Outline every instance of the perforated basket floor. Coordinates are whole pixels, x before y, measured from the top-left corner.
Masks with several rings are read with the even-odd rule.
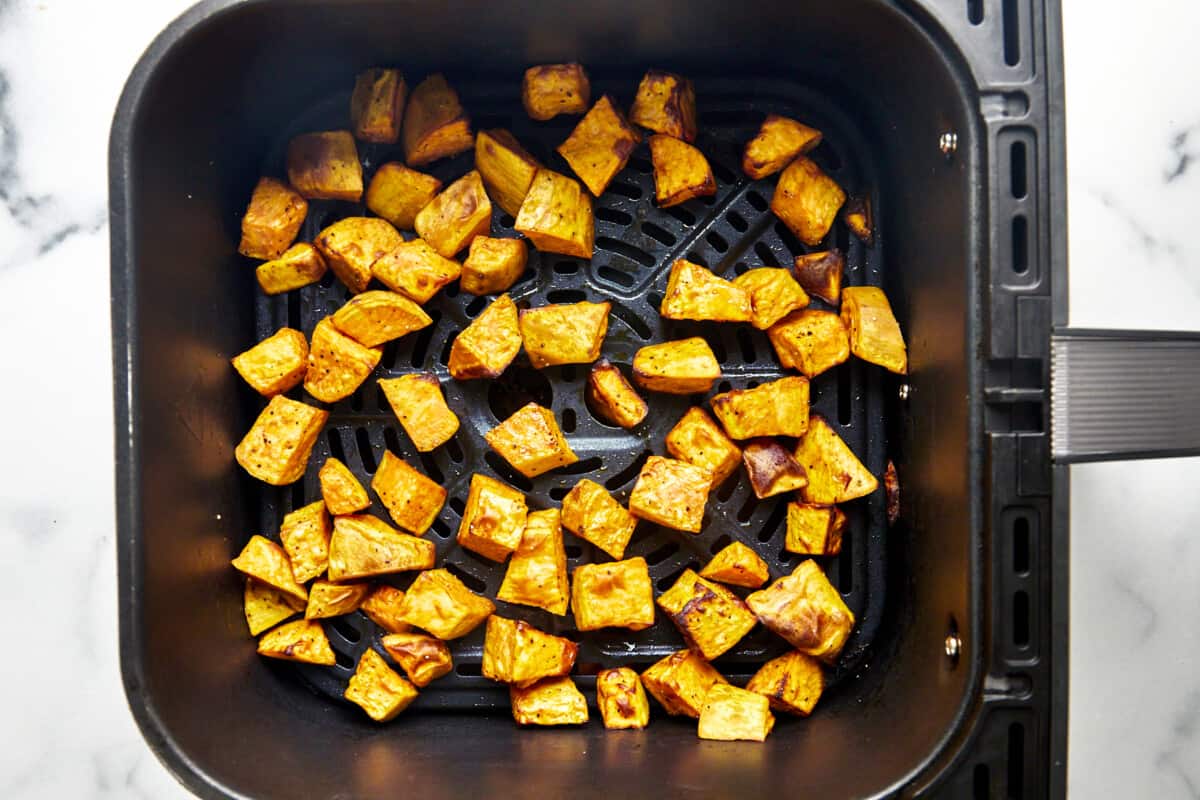
[[[380,367],[357,394],[335,406],[303,480],[287,490],[261,486],[261,530],[276,531],[285,512],[321,497],[316,472],[327,456],[337,456],[367,485],[385,448],[403,457],[447,488],[449,499],[427,536],[437,544],[438,561],[472,588],[494,599],[505,568],[464,549],[454,542],[472,473],[479,472],[500,478],[527,493],[531,508],[555,507],[576,482],[586,476],[606,486],[624,504],[646,456],[664,453],[664,436],[688,408],[707,399],[647,393],[650,416],[632,432],[598,421],[585,404],[586,364],[533,370],[523,353],[500,380],[457,382],[445,368],[454,336],[492,300],[461,293],[455,283],[426,305],[434,325],[386,346]],[[765,334],[746,325],[662,321],[657,311],[672,261],[685,257],[729,278],[756,266],[788,266],[805,249],[767,208],[776,178],[750,182],[740,170],[741,149],[769,111],[795,117],[823,130],[826,139],[812,157],[851,194],[871,191],[877,224],[874,247],[866,248],[838,222],[821,248],[840,247],[846,254],[846,284],[880,284],[886,238],[869,149],[846,118],[822,95],[787,82],[696,80],[700,148],[709,159],[718,183],[718,195],[665,210],[657,208],[648,149],[644,142],[595,206],[596,248],[591,262],[530,249],[529,266],[510,294],[522,307],[561,302],[610,300],[613,306],[603,355],[626,369],[643,344],[696,335],[708,340],[725,374],[713,392],[756,385],[783,375]],[[645,556],[657,593],[667,589],[686,567],[698,568],[733,539],[749,545],[770,564],[772,579],[788,572],[802,559],[784,551],[786,495],[758,502],[741,472],[711,494],[702,532],[696,536],[640,522],[625,556]],[[850,520],[841,555],[822,562],[858,620],[854,633],[830,677],[834,683],[854,670],[878,628],[884,596],[885,512],[882,491],[844,506]],[[872,472],[881,475],[886,462],[881,371],[853,359],[812,381],[812,408],[832,423]],[[561,618],[534,608],[497,602],[498,612],[579,642],[578,683],[592,702],[595,672],[623,664],[640,670],[683,645],[680,635],[660,612],[656,626],[637,633],[614,629],[580,634],[569,615]],[[530,399],[552,408],[580,462],[530,480],[522,477],[487,447],[482,434]],[[376,385],[376,380],[418,370],[436,372],[462,425],[455,438],[432,453],[417,454]],[[475,129],[508,128],[544,165],[573,174],[553,149],[567,137],[578,116],[538,124],[523,114],[516,78],[501,85],[457,83]],[[483,627],[451,644],[456,670],[423,691],[415,707],[508,712],[507,691],[480,676]],[[306,332],[349,299],[347,290],[329,274],[321,284],[277,297],[257,296],[256,331],[261,338],[286,324]],[[325,624],[339,661],[334,668],[292,667],[313,689],[339,699],[363,649],[378,645],[381,630],[358,612]],[[762,661],[784,650],[783,642],[760,626],[715,664],[732,682],[743,683]],[[265,174],[282,174],[282,148],[295,132],[347,127],[348,93],[329,98],[284,131],[264,163]],[[353,204],[313,202],[301,238],[307,240],[341,216],[369,213]],[[360,145],[367,179],[385,161],[402,159],[398,146]],[[567,532],[568,568],[610,557]],[[593,82],[594,98],[607,91],[627,109],[638,79]],[[431,171],[447,183],[472,168],[472,154],[433,164]],[[513,237],[513,219],[496,208],[492,235]],[[412,574],[391,579],[401,589],[411,583]],[[371,511],[387,518],[378,501]]]

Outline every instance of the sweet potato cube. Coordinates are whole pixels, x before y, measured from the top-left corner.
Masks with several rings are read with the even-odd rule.
[[[458,417],[448,406],[438,377],[430,371],[405,375],[392,379],[380,379],[378,383],[394,413],[419,452],[427,452],[433,450],[450,439],[457,432],[460,423]]]
[[[495,607],[491,601],[470,591],[457,577],[444,569],[435,569],[420,573],[407,592],[401,610],[401,616],[404,621],[443,640],[459,638],[469,633],[493,613]]]
[[[635,353],[632,369],[635,383],[644,389],[671,394],[694,394],[707,392],[721,376],[720,366],[707,342],[698,336],[644,346]]]
[[[794,455],[806,472],[809,483],[801,492],[802,497],[809,503],[828,505],[844,502],[873,493],[878,486],[878,480],[861,462],[847,444],[821,416],[814,415],[810,417],[808,431],[799,440]]]
[[[801,489],[807,485],[807,479],[805,471],[785,446],[776,440],[768,438],[756,438],[747,443],[743,451],[743,459],[753,491],[758,498],[762,499],[783,493]]]
[[[418,304],[401,294],[392,291],[372,290],[353,297],[332,315],[332,322],[337,329],[366,347],[375,347],[431,325],[433,321]]]
[[[727,584],[759,589],[769,578],[768,565],[750,548],[740,541],[734,541],[718,552],[700,572],[701,577]]]
[[[453,667],[452,655],[447,645],[442,641],[432,636],[415,632],[401,632],[384,636],[381,640],[382,645],[388,654],[405,672],[409,679],[416,687],[423,688],[434,680],[449,673]]]
[[[781,170],[799,156],[807,153],[819,145],[822,139],[821,132],[793,119],[769,113],[754,138],[746,143],[742,160],[742,168],[746,175],[756,180],[769,176]]]
[[[576,568],[573,575],[571,607],[578,629],[582,631],[597,630],[606,627],[623,627],[637,632],[654,625],[654,607],[652,586],[645,558],[636,557],[627,560],[611,562],[586,564]]]
[[[494,450],[526,477],[533,478],[553,469],[575,463],[579,460],[564,437],[552,411],[534,403],[529,403],[485,434],[485,439]]]
[[[418,691],[411,683],[391,669],[375,650],[367,648],[361,656],[355,672],[348,682],[344,695],[345,699],[361,707],[369,717],[377,722],[386,722],[393,719],[411,704],[418,695]]]
[[[800,157],[791,163],[780,176],[770,206],[773,213],[806,245],[816,246],[824,239],[845,199],[845,194],[835,181],[823,172],[816,163],[805,157]]]
[[[231,363],[246,382],[260,394],[268,397],[285,392],[293,388],[303,380],[308,358],[308,344],[302,332],[286,327],[231,359]]]
[[[231,562],[235,569],[301,602],[307,602],[308,594],[305,588],[296,582],[290,562],[284,549],[278,544],[259,535],[253,535],[236,558]]]
[[[727,588],[703,578],[688,568],[670,589],[659,596],[657,603],[668,615],[689,646],[710,661],[720,656],[736,645],[757,623],[755,616],[741,599]]]
[[[380,584],[372,589],[368,595],[364,598],[359,608],[369,619],[385,631],[392,634],[406,633],[411,627],[400,619],[399,614],[403,602],[404,592],[388,584]],[[386,636],[384,642],[386,648]]]
[[[348,289],[355,294],[365,291],[372,277],[372,266],[378,259],[403,243],[404,239],[390,223],[382,219],[366,217],[347,217],[323,229],[316,237],[315,244],[328,266]]]
[[[845,325],[837,313],[813,309],[805,309],[789,316],[772,326],[767,334],[783,367],[796,369],[811,379],[836,365],[846,362],[850,354],[849,341]]]
[[[494,561],[503,562],[520,544],[528,512],[525,496],[517,490],[496,479],[477,473],[472,476],[466,505],[456,539],[460,545]]]
[[[300,612],[304,607],[296,598],[251,577],[246,577],[244,591],[244,613],[251,635],[255,636]]]
[[[462,266],[461,283],[462,290],[475,295],[492,294],[508,290],[523,274],[528,260],[528,249],[524,239],[508,238],[494,238],[487,236],[476,236],[471,242],[468,255]]]
[[[593,256],[594,238],[594,220],[591,199],[585,194],[577,181],[548,169],[541,168],[537,171],[517,215],[514,228],[528,238],[538,250],[589,259]]]
[[[280,531],[280,540],[290,560],[295,581],[302,584],[326,572],[328,563],[328,547],[333,527],[323,501],[316,501],[284,515]]]
[[[433,542],[401,532],[376,517],[369,515],[348,515],[334,518],[334,533],[330,540],[328,575],[331,581],[345,581],[404,571],[428,569],[434,565],[435,549]]]
[[[331,403],[348,397],[361,386],[378,364],[382,356],[382,349],[366,347],[342,333],[334,326],[331,317],[325,317],[315,326],[310,343],[308,365],[304,383],[305,391],[322,402]]]
[[[733,283],[749,292],[751,302],[753,327],[765,331],[792,312],[806,307],[810,301],[807,294],[785,268],[758,268],[750,270],[734,279]]]
[[[693,533],[700,533],[712,477],[710,471],[686,462],[659,456],[650,456],[643,467],[630,497],[629,510],[635,516],[668,527]]]
[[[672,265],[664,297],[660,307],[660,313],[664,318],[679,320],[703,320],[733,322],[750,322],[752,318],[751,300],[749,292],[744,288],[717,276],[706,268],[680,258]]]
[[[360,140],[379,143],[395,143],[399,138],[407,93],[405,80],[399,69],[370,68],[357,75],[351,99],[351,120],[355,135]]]
[[[331,618],[351,613],[358,609],[371,590],[370,583],[335,583],[322,579],[317,579],[309,590],[309,598],[305,613],[305,619]]]
[[[448,186],[417,214],[414,224],[415,231],[442,256],[450,258],[468,246],[474,237],[488,234],[491,226],[492,206],[484,188],[480,173],[475,169]]]
[[[562,524],[571,532],[599,548],[615,559],[622,559],[638,520],[601,485],[589,479],[581,479],[562,500]]]
[[[764,741],[774,727],[775,719],[769,708],[769,699],[759,694],[730,685],[715,685],[706,696],[700,714],[698,726],[698,737],[702,739],[724,741]]]
[[[849,199],[842,211],[843,220],[852,233],[869,247],[873,242],[873,215],[870,196],[856,196]]]
[[[824,677],[820,662],[798,651],[791,651],[765,663],[748,682],[746,689],[766,697],[772,709],[801,716],[808,716],[819,699],[824,687]]]
[[[580,121],[567,139],[556,150],[593,194],[599,198],[617,173],[624,168],[630,156],[640,141],[640,136],[629,124],[609,96],[605,94]]]
[[[314,620],[306,620],[302,619],[284,624],[264,634],[258,643],[257,652],[262,656],[284,660],[328,666],[333,666],[336,662],[336,658],[321,624]]]
[[[586,699],[569,676],[546,679],[526,688],[510,687],[510,699],[514,719],[521,725],[559,725],[584,724],[589,720]]]
[[[575,663],[578,646],[568,639],[548,634],[523,621],[504,618],[493,614],[488,618],[483,651],[482,674],[485,678],[523,688],[545,678],[568,675]]]
[[[663,208],[674,206],[698,197],[716,195],[717,187],[712,170],[707,160],[698,148],[679,139],[662,134],[651,136],[649,140],[655,184],[656,203]]]
[[[350,131],[341,130],[302,134],[289,141],[286,157],[288,181],[303,197],[310,199],[325,199],[358,202],[363,192],[362,170],[353,135]]]
[[[510,296],[505,293],[491,303],[481,314],[456,337],[452,345],[448,368],[452,377],[458,380],[499,377],[512,362],[520,351],[522,344],[517,309]]]
[[[365,204],[369,210],[388,221],[398,229],[411,230],[420,211],[433,200],[442,187],[442,182],[433,176],[414,170],[398,162],[386,162],[377,169],[366,190]]]
[[[371,483],[372,489],[376,492],[398,526],[418,536],[428,530],[445,502],[446,490],[389,451],[385,451]]]
[[[765,589],[750,594],[745,601],[765,626],[788,641],[797,650],[826,662],[832,662],[841,651],[854,625],[854,616],[815,561],[810,559],[803,562],[789,575],[778,579]]]
[[[406,162],[411,166],[416,167],[469,150],[473,141],[469,118],[455,91],[440,73],[430,75],[413,89],[405,112],[402,135]]]
[[[846,515],[835,506],[823,506],[806,503],[790,502],[787,508],[787,523],[785,549],[790,552],[806,555],[835,555],[841,552],[843,534],[847,525]]]
[[[644,687],[663,707],[672,717],[681,715],[699,719],[706,695],[714,685],[727,685],[726,679],[699,654],[687,648],[668,655],[647,669],[641,676]]]
[[[742,454],[740,449],[725,433],[709,414],[699,407],[691,407],[668,433],[665,442],[668,453],[675,458],[704,469],[712,475],[712,486],[717,487],[736,471],[741,463]]]
[[[308,204],[304,198],[288,185],[274,178],[263,177],[258,182],[253,191],[249,205],[242,219],[242,236],[239,248],[240,253],[249,257],[269,260],[279,258],[292,245],[306,217]]]
[[[691,81],[678,75],[651,69],[642,77],[630,114],[631,121],[653,131],[690,142],[694,142],[697,131],[694,88]]]
[[[830,250],[799,255],[795,257],[793,270],[796,280],[808,294],[818,297],[833,306],[837,306],[840,302],[841,286],[845,262],[844,255],[839,249],[835,248]]]
[[[596,677],[597,703],[606,729],[641,729],[647,727],[649,720],[649,705],[645,691],[636,672],[627,667],[602,670]]]
[[[590,99],[590,81],[582,65],[573,62],[569,63],[538,65],[525,70],[522,86],[522,102],[530,118],[540,121],[546,121],[560,114],[580,114],[587,110]]]
[[[808,429],[809,383],[805,377],[791,376],[766,383],[752,389],[734,390],[714,396],[711,401],[714,413],[730,437],[736,440],[767,436],[800,436]]]
[[[565,616],[569,605],[569,583],[560,514],[557,509],[546,509],[529,513],[517,548],[511,558],[497,598],[502,601],[543,608],[553,614]]]
[[[561,364],[590,363],[597,359],[607,331],[611,303],[606,301],[601,303],[583,302],[564,304],[554,304],[522,310],[519,315],[519,323],[524,347],[533,366],[538,369]]]
[[[279,258],[260,264],[256,269],[256,278],[263,292],[268,295],[275,295],[316,283],[323,277],[327,269],[324,259],[316,248],[308,243],[297,243],[288,248]]]
[[[887,297],[880,288],[869,286],[845,287],[842,293],[841,317],[849,333],[849,348],[854,355],[868,362],[880,365],[894,373],[902,375],[907,374],[907,357],[905,343]]]
[[[478,132],[475,142],[475,167],[480,173],[489,195],[498,206],[514,218],[518,215],[536,173],[541,167],[538,161],[524,149],[509,131],[500,129]]]
[[[288,398],[282,395],[277,395],[272,398],[235,450],[235,459],[252,476],[267,483],[278,486],[291,484],[303,476],[312,449],[328,417],[328,412]]]
[[[416,239],[401,244],[375,261],[372,267],[372,275],[389,288],[421,304],[428,302],[439,290],[459,277],[462,267],[456,262],[442,256],[424,240]]]
[[[333,457],[329,457],[318,472],[318,477],[326,509],[330,514],[337,515],[351,514],[369,507],[371,502],[364,487],[344,463]]]
[[[593,366],[589,376],[587,391],[587,399],[593,411],[610,423],[628,429],[633,428],[646,418],[649,409],[647,404],[625,377],[619,368],[604,358],[600,358]]]

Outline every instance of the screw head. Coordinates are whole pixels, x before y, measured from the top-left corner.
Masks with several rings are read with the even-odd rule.
[[[956,152],[958,144],[958,136],[956,132],[952,131],[948,131],[941,134],[939,141],[939,150],[944,156],[949,157]]]
[[[898,391],[898,396],[901,401],[906,401],[909,399],[911,392],[911,387],[908,383],[899,384]]]
[[[955,634],[950,634],[945,638],[944,647],[946,656],[950,658],[957,658],[961,649],[961,639]]]

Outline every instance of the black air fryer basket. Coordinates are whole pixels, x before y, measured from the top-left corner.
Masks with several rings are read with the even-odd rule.
[[[1065,209],[1059,11],[1055,0],[777,2],[379,2],[375,0],[220,0],[198,4],[157,38],[133,72],[118,108],[111,137],[111,217],[122,667],[131,707],[153,749],[185,785],[204,797],[540,796],[932,796],[986,798],[1060,796],[1065,788],[1067,637],[1067,471],[1050,458],[1051,330],[1066,323]],[[228,366],[229,357],[286,324],[306,331],[348,298],[333,277],[298,292],[266,298],[236,248],[244,203],[259,174],[283,174],[283,146],[296,133],[345,127],[352,76],[369,65],[401,65],[411,84],[430,71],[446,72],[479,129],[507,127],[545,164],[569,173],[554,152],[576,118],[533,123],[522,112],[517,91],[524,66],[574,59],[586,64],[595,88],[627,106],[646,67],[676,70],[696,80],[700,139],[719,183],[717,196],[659,210],[644,145],[596,205],[596,255],[589,261],[534,251],[512,297],[530,304],[608,299],[614,304],[604,355],[622,365],[646,342],[702,334],[721,360],[725,379],[714,391],[757,385],[781,374],[764,334],[744,328],[663,321],[656,312],[671,261],[685,257],[730,277],[758,265],[786,265],[805,249],[767,209],[774,180],[749,181],[740,170],[740,150],[768,111],[798,117],[826,133],[814,158],[850,192],[872,198],[876,240],[867,248],[838,223],[825,244],[847,252],[847,283],[884,286],[905,332],[911,363],[906,383],[862,361],[841,366],[813,380],[813,404],[877,475],[894,460],[901,483],[900,519],[889,528],[883,490],[846,506],[851,522],[843,552],[825,566],[859,621],[812,718],[782,721],[764,745],[697,741],[693,724],[657,717],[646,731],[518,730],[509,716],[507,692],[479,675],[482,628],[454,644],[455,672],[431,685],[397,722],[379,727],[338,699],[358,657],[380,634],[361,614],[326,625],[339,665],[312,669],[257,658],[242,617],[240,580],[228,564],[250,534],[276,532],[283,514],[319,496],[315,467],[334,454],[366,484],[388,448],[446,486],[450,498],[430,533],[440,559],[472,588],[494,597],[504,570],[453,543],[472,470],[496,476],[527,492],[534,507],[554,507],[580,477],[596,479],[624,501],[642,463],[694,399],[652,395],[650,419],[633,434],[598,421],[583,401],[586,366],[534,370],[520,360],[498,381],[443,382],[463,428],[434,454],[416,454],[373,382],[334,407],[304,480],[282,490],[255,482],[233,464],[232,449],[262,407]],[[757,502],[743,479],[713,493],[703,533],[695,538],[642,523],[627,553],[646,557],[658,592],[736,537],[755,548],[778,577],[801,560],[783,550],[783,503]],[[1076,347],[1055,411],[1075,403],[1078,426],[1054,426],[1059,458],[1165,448],[1163,442],[1094,441],[1104,427],[1078,410],[1115,351],[1132,363],[1161,353],[1162,342],[1082,333],[1055,340],[1056,380]],[[553,408],[580,462],[529,481],[488,450],[481,434],[530,399]],[[567,618],[500,603],[499,612],[580,641],[578,683],[591,700],[598,666],[645,666],[683,645],[672,629],[579,636]],[[450,341],[487,303],[450,287],[427,306],[435,324],[386,347],[376,378],[428,368],[445,379]],[[760,628],[717,664],[737,684],[780,644]],[[314,201],[301,238],[359,207]],[[367,172],[398,155],[394,146],[359,145]],[[468,153],[432,167],[444,181],[471,169]],[[590,544],[567,537],[571,567],[597,558]],[[494,235],[512,235],[513,220],[496,209]]]

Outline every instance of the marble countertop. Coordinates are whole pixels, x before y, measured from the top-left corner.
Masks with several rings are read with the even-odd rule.
[[[145,746],[126,707],[118,672],[113,509],[106,146],[112,110],[128,71],[153,36],[188,4],[188,0],[84,2],[0,0],[0,298],[45,298],[45,302],[9,302],[0,314],[0,340],[8,343],[1,386],[0,526],[9,573],[0,588],[10,646],[0,664],[0,798],[187,797]],[[1072,472],[1070,789],[1077,797],[1200,797],[1200,551],[1200,492],[1195,491],[1200,459],[1075,466]],[[1082,327],[1200,328],[1200,240],[1190,234],[1200,206],[1200,102],[1193,84],[1200,62],[1200,6],[1180,0],[1126,3],[1065,0],[1070,219],[1071,323]]]

